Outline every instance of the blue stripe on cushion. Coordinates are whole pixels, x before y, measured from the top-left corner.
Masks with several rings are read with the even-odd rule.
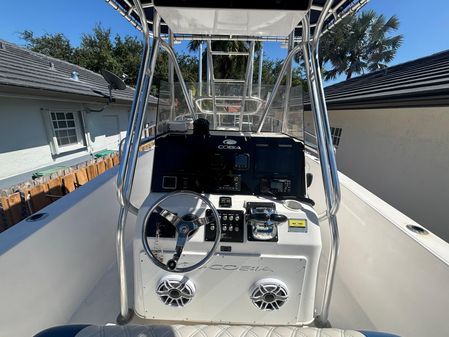
[[[400,337],[400,336],[388,333],[381,332],[363,331],[359,331],[367,337]]]
[[[34,336],[35,337],[75,337],[80,331],[89,326],[90,325],[70,325],[53,327],[45,330],[41,332]]]

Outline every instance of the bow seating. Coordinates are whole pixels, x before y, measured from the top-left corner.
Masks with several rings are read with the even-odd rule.
[[[263,326],[240,326],[218,325],[151,325],[147,326],[141,325],[111,326],[79,325],[67,325],[48,329],[36,335],[35,337],[126,337],[232,337],[398,337],[398,336],[385,333],[348,330],[329,328],[322,329],[309,327],[299,327],[287,326],[283,327]]]

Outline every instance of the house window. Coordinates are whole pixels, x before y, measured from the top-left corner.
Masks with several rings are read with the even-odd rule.
[[[342,132],[342,128],[331,127],[330,129],[332,138],[332,141],[335,148],[338,148],[340,141]]]
[[[51,154],[54,156],[58,156],[67,154],[85,149],[84,127],[82,123],[81,112],[70,109],[54,109],[41,108],[42,117],[44,121],[49,143]]]
[[[51,112],[51,119],[54,132],[57,142],[58,147],[77,144],[79,143],[77,132],[77,126],[74,113],[70,112]]]

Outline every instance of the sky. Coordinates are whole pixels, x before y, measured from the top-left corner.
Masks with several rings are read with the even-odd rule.
[[[113,34],[142,36],[135,29],[104,0],[38,0],[20,0],[20,6],[4,6],[0,14],[0,38],[23,46],[24,41],[20,39],[20,33],[26,29],[33,31],[36,37],[46,33],[51,34],[61,32],[70,40],[73,45],[77,46],[83,33],[90,33],[95,24],[99,23],[104,27],[111,28]],[[429,1],[415,0],[371,0],[364,9],[372,9],[388,18],[393,15],[399,16],[400,28],[398,33],[404,35],[404,42],[391,65],[401,63],[437,52],[449,49],[449,0],[433,0]],[[284,58],[286,54],[286,49],[280,49],[278,43],[270,43],[265,45],[265,56],[274,59]],[[185,48],[185,43],[176,46],[177,50],[182,52]]]

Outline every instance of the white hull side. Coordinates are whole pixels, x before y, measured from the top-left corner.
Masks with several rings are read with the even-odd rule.
[[[113,168],[89,183],[40,211],[50,215],[41,222],[22,222],[0,234],[0,269],[2,273],[0,284],[0,297],[2,301],[0,308],[0,336],[17,337],[28,337],[50,326],[68,323],[79,308],[90,302],[89,295],[103,277],[115,263],[115,241],[119,206],[117,200],[115,190],[115,175],[118,168]],[[137,173],[145,182],[150,180],[152,155],[143,155]],[[139,206],[148,192],[148,184],[136,184],[133,194],[134,201]],[[127,235],[130,239],[134,230],[135,216],[129,214]],[[101,316],[114,310],[114,317],[118,312],[118,305],[96,313]],[[105,281],[115,283],[118,277],[115,271],[112,278]],[[107,303],[108,297],[98,299]],[[118,290],[114,289],[115,295],[118,299]],[[94,316],[87,322],[96,321]]]
[[[119,310],[118,293],[118,278],[115,262],[115,236],[118,205],[116,201],[114,172],[110,171],[96,180],[45,209],[50,215],[42,225],[23,222],[0,235],[0,269],[2,273],[0,297],[5,304],[0,307],[0,336],[17,337],[28,337],[49,326],[71,323],[94,323],[101,324],[114,322]],[[405,230],[403,225],[414,222],[341,174],[343,202],[338,217],[340,226],[341,244],[335,285],[331,307],[331,321],[334,327],[369,329],[387,331],[409,337],[437,337],[449,335],[449,327],[446,323],[446,315],[449,304],[449,270],[448,245],[432,234],[422,237]],[[136,199],[142,201],[147,191],[142,188],[150,182],[152,152],[144,158],[146,168],[139,167],[136,179]],[[314,180],[310,196],[316,200],[319,212],[323,200],[317,163],[308,158],[309,171],[314,172]],[[132,239],[135,217],[130,215],[127,238]],[[323,223],[323,250],[327,250],[327,225]],[[128,266],[132,267],[132,254],[130,249]],[[149,323],[136,318],[135,323]],[[134,284],[131,276],[128,284]],[[131,288],[129,298],[133,298]]]
[[[330,320],[333,326],[368,330],[383,331],[409,337],[434,337],[449,336],[449,327],[447,323],[447,309],[449,305],[449,245],[433,234],[423,235],[415,234],[404,227],[408,224],[418,224],[383,201],[341,173],[342,202],[337,216],[340,233],[340,250],[337,265],[336,278],[330,312]],[[309,172],[313,172],[314,178],[310,197],[317,202],[316,209],[318,213],[325,208],[319,163],[309,157],[308,164]],[[321,223],[323,242],[323,256],[327,256],[329,244],[328,225],[326,221]]]

